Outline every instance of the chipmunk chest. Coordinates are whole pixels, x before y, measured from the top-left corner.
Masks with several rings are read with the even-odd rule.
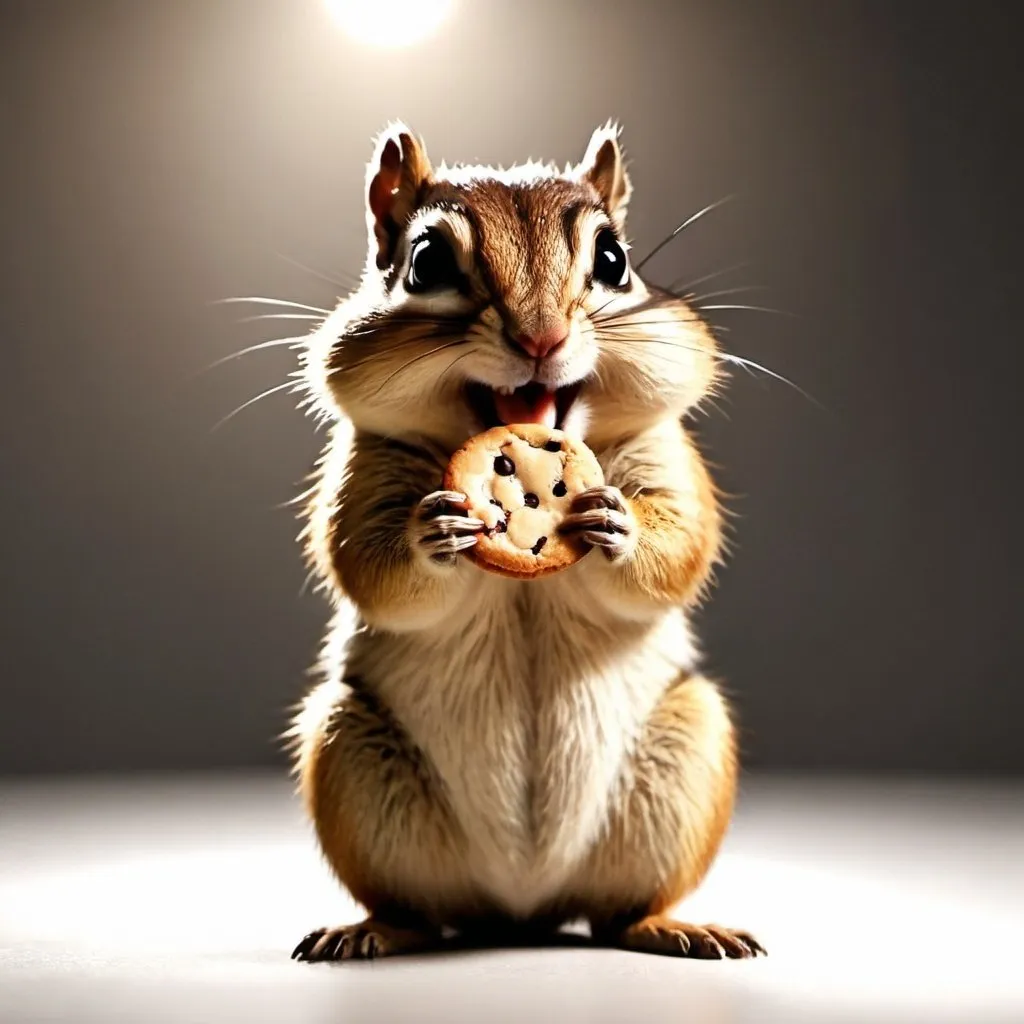
[[[550,897],[590,847],[606,819],[624,756],[651,703],[637,688],[652,686],[638,639],[587,618],[585,596],[568,576],[555,588],[547,581],[514,581],[482,574],[464,605],[429,642],[424,637],[390,638],[375,666],[375,683],[435,772],[466,843],[467,871],[479,886],[510,911],[527,913]]]
[[[441,776],[459,817],[471,823],[477,838],[495,846],[527,849],[537,831],[533,803],[536,775],[543,770],[551,745],[563,741],[543,720],[551,712],[553,692],[586,661],[582,650],[587,641],[586,634],[562,622],[559,599],[539,582],[521,582],[481,573],[463,605],[430,640],[409,637],[407,650],[401,640],[392,641],[378,666],[379,684],[416,743],[422,747]]]
[[[618,641],[579,612],[584,597],[570,586],[552,587],[548,581],[517,582],[498,579],[489,583],[473,606],[472,620],[458,630],[458,651],[450,652],[466,669],[460,693],[447,704],[456,711],[448,724],[452,741],[444,746],[442,771],[459,816],[476,853],[481,880],[509,906],[525,908],[548,895],[590,845],[609,813],[611,796],[625,750],[646,709],[625,705],[631,691],[621,686],[622,666],[607,653]]]

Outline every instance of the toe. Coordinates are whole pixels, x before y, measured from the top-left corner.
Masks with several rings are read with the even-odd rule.
[[[767,955],[767,950],[759,943],[757,939],[748,932],[742,931],[732,933],[735,937],[744,943],[754,956],[763,955]]]
[[[623,510],[623,503],[619,491],[615,488],[603,486],[588,489],[580,493],[574,498],[572,507],[574,511],[581,511],[604,508]]]
[[[752,951],[739,935],[723,928],[710,927],[706,929],[713,940],[723,949],[726,956],[732,959],[744,959],[753,956]]]
[[[460,492],[445,490],[441,490],[429,494],[419,502],[419,513],[425,517],[430,517],[445,513],[449,509],[465,508],[468,502],[467,496]]]
[[[332,950],[337,938],[337,933],[333,930],[325,929],[308,952],[306,959],[312,960],[330,959],[332,954],[327,951]]]
[[[726,958],[726,951],[713,935],[701,928],[691,943],[690,956],[695,958],[720,960]]]
[[[763,947],[748,933],[714,925],[698,926],[660,917],[654,917],[635,923],[611,941],[622,948],[652,953],[710,960],[733,959],[747,959],[764,953]]]
[[[306,960],[319,939],[324,935],[326,929],[321,928],[313,931],[304,936],[296,946],[291,954],[291,959]]]

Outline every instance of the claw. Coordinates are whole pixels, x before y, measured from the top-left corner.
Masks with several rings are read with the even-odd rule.
[[[436,547],[445,551],[461,550],[472,546],[476,541],[476,534],[463,535],[436,533],[426,534],[422,542],[429,547]]]
[[[453,560],[458,553],[469,549],[477,544],[477,537],[475,534],[466,536],[453,536],[431,535],[424,539],[423,545],[432,561],[441,563]]]
[[[478,534],[486,528],[486,524],[480,519],[463,514],[456,514],[460,508],[466,508],[468,500],[464,494],[455,491],[439,490],[428,495],[416,505],[412,522],[410,539],[411,545],[433,564],[440,566],[454,566],[458,554],[475,545]]]
[[[572,513],[566,516],[561,525],[562,532],[571,532],[575,530],[599,530],[603,532],[625,534],[629,532],[629,525],[626,514],[605,506]]]
[[[478,533],[484,531],[486,524],[481,520],[475,517],[440,514],[428,520],[432,529],[438,530],[438,534],[431,534],[427,537],[440,535],[444,533]]]
[[[323,928],[319,928],[305,935],[296,946],[291,954],[291,959],[303,960],[307,959],[308,954],[316,943],[327,931]]]
[[[765,950],[749,933],[734,930],[718,925],[699,926],[683,923],[662,916],[652,916],[630,926],[612,940],[614,945],[641,952],[714,960],[731,959],[748,959]]]
[[[437,931],[395,927],[374,919],[368,919],[358,924],[317,930],[304,937],[293,952],[293,958],[324,961],[374,959],[399,953],[420,951],[441,942],[441,934]]]
[[[618,488],[603,486],[584,490],[574,499],[571,512],[565,518],[560,526],[560,532],[575,534],[590,546],[602,548],[609,559],[614,561],[627,556],[636,533],[636,524],[630,509]]]
[[[309,951],[306,956],[309,960],[319,959],[327,948],[331,944],[335,937],[333,932],[325,929]]]
[[[621,540],[619,535],[602,531],[588,530],[580,533],[579,536],[589,545],[602,548],[608,550],[615,550],[621,546]]]
[[[464,493],[448,490],[439,490],[429,494],[418,503],[417,512],[420,518],[431,518],[445,513],[452,508],[468,507],[468,498]]]
[[[747,932],[741,931],[735,931],[730,933],[734,939],[748,949],[751,957],[755,957],[761,955],[767,955],[767,951],[758,940]]]
[[[608,486],[600,486],[587,489],[576,496],[572,504],[572,510],[581,512],[601,508],[607,508],[622,513],[627,512],[624,498],[619,488]]]

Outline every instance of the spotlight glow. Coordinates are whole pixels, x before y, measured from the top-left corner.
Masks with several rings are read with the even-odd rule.
[[[383,5],[371,0],[325,0],[329,10],[341,28],[354,39],[361,43],[382,48],[397,48],[412,45],[425,39],[434,33],[449,15],[454,5],[454,0],[391,0]]]

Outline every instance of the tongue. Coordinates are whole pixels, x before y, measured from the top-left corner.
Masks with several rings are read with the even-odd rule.
[[[495,410],[504,424],[541,424],[553,429],[557,422],[557,411],[554,393],[539,384],[532,383],[519,388],[509,396],[494,391]]]

